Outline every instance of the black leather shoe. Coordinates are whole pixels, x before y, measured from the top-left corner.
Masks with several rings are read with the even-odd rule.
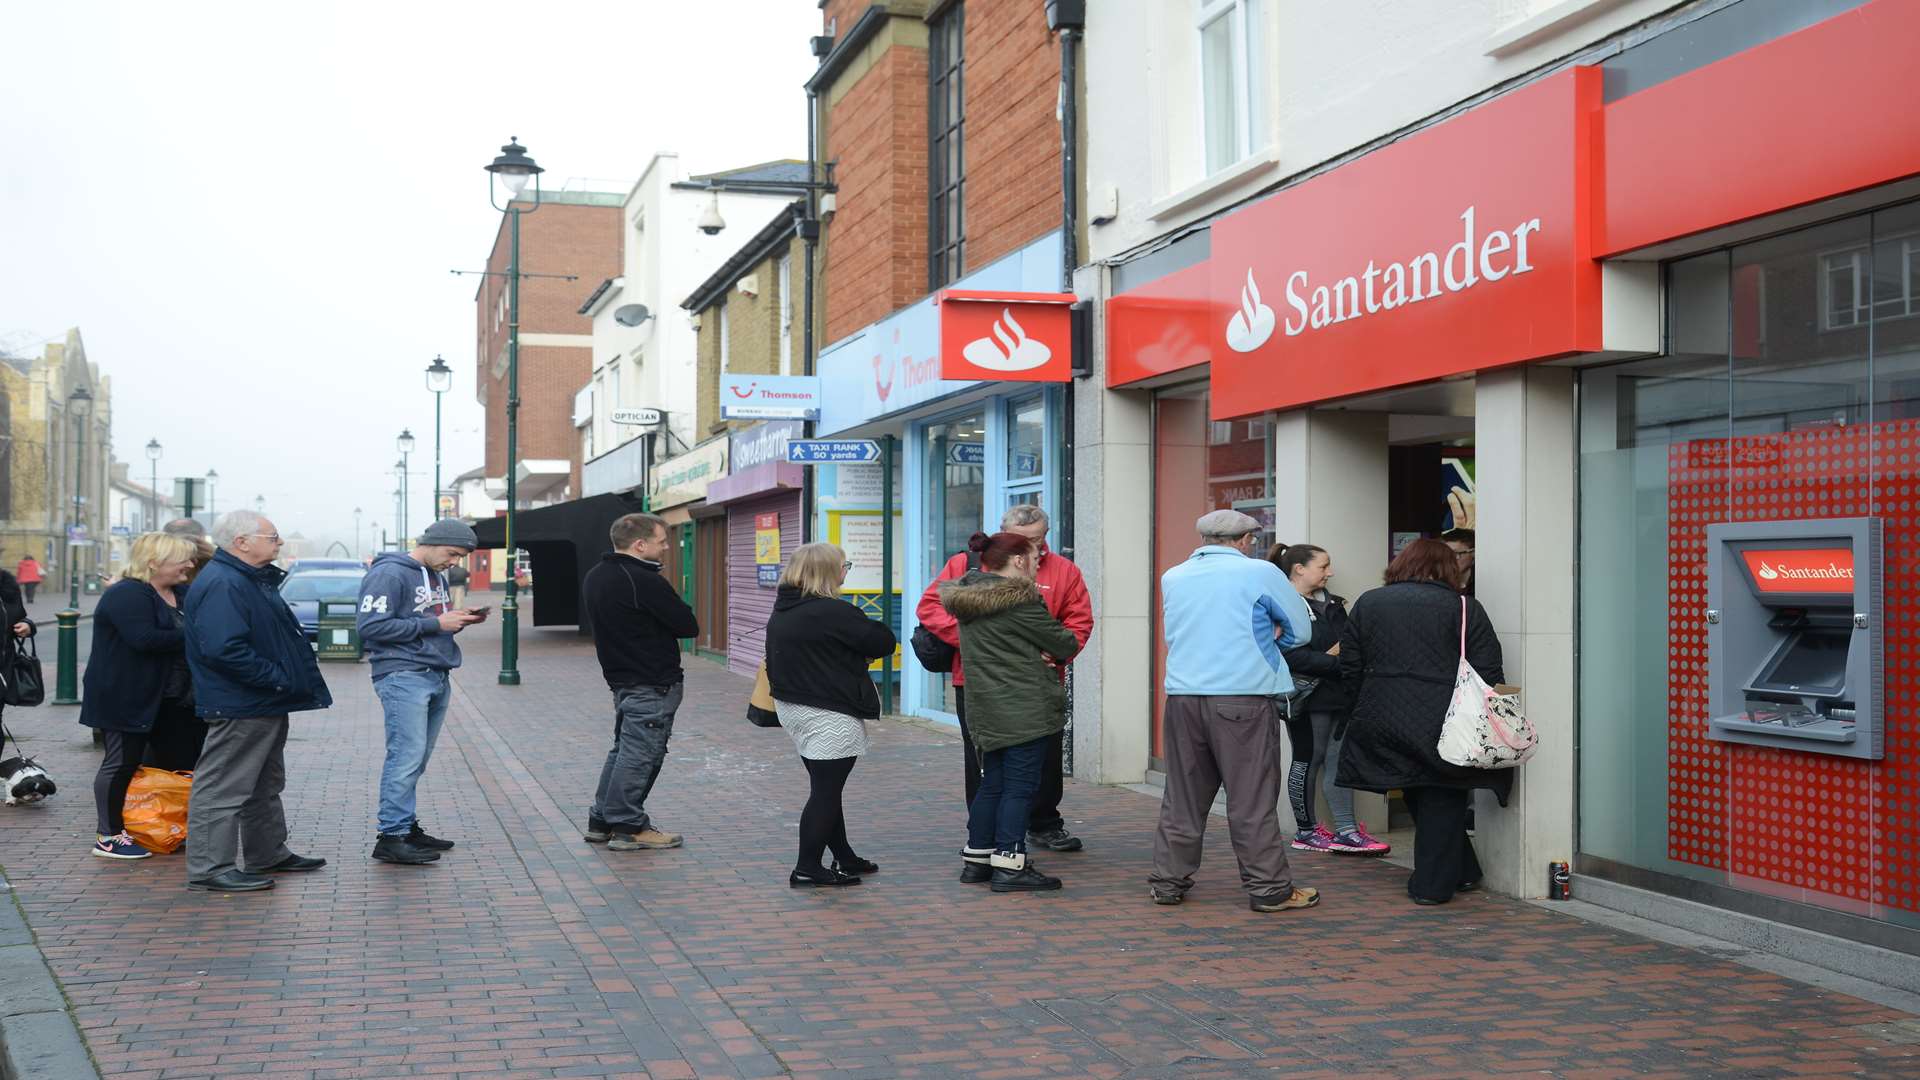
[[[1422,906],[1437,906],[1446,903],[1447,901],[1423,897],[1414,896],[1410,898],[1415,905]]]
[[[1456,891],[1460,893],[1465,893],[1477,891],[1481,888],[1481,882],[1478,880],[1474,880],[1460,883],[1457,887]]]
[[[248,892],[272,889],[276,883],[271,879],[263,876],[234,869],[206,879],[188,881],[186,886],[189,890],[220,892]]]
[[[856,857],[843,864],[837,861],[833,864],[832,869],[838,872],[851,875],[865,875],[878,873],[879,867],[875,863],[866,859]]]
[[[288,857],[275,864],[254,873],[302,872],[318,870],[326,865],[327,860],[323,858],[302,856],[290,853]]]
[[[1041,832],[1029,832],[1029,845],[1056,852],[1074,852],[1082,850],[1083,846],[1081,839],[1072,835],[1063,827]]]
[[[991,865],[965,862],[958,878],[961,883],[975,884],[991,882],[993,875]]]
[[[439,852],[416,847],[407,842],[405,836],[388,834],[380,836],[371,854],[372,859],[402,865],[423,865],[437,861],[441,857]]]
[[[1062,885],[1061,879],[1041,873],[1029,862],[1020,869],[997,867],[992,868],[990,890],[997,893],[1028,891],[1049,891],[1061,889]]]
[[[451,850],[456,846],[455,842],[435,837],[425,833],[417,819],[410,824],[409,831],[406,835],[406,840],[411,846],[428,850],[439,851]]]
[[[797,871],[790,872],[789,882],[790,888],[821,887],[841,887],[859,885],[862,878],[830,869],[820,873]]]

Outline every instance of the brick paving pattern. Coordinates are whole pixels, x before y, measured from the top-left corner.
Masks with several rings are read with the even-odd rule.
[[[270,894],[225,897],[184,891],[182,855],[118,865],[90,858],[92,748],[68,709],[19,710],[7,717],[63,787],[41,807],[0,809],[0,857],[106,1075],[144,1080],[183,1077],[1019,1077],[1453,1076],[1524,1073],[1564,1076],[1920,1076],[1920,1022],[1898,1011],[1480,893],[1432,910],[1407,904],[1400,868],[1321,855],[1296,860],[1300,878],[1326,895],[1313,911],[1260,916],[1247,910],[1222,829],[1188,903],[1169,909],[1148,903],[1145,884],[1156,801],[1126,790],[1071,785],[1065,809],[1089,850],[1040,860],[1068,882],[1062,894],[1002,896],[954,881],[963,831],[958,748],[952,736],[911,724],[882,723],[848,786],[849,834],[883,870],[858,888],[825,893],[785,887],[806,779],[783,734],[744,723],[745,681],[697,660],[653,810],[663,826],[688,835],[681,851],[613,853],[580,842],[579,826],[610,735],[610,703],[588,647],[568,632],[530,631],[523,654],[524,687],[495,686],[496,648],[473,636],[446,732],[420,794],[424,824],[461,845],[432,868],[392,867],[367,860],[383,733],[364,667],[327,666],[337,707],[295,720],[287,802],[295,850],[332,860],[319,874],[286,876]]]

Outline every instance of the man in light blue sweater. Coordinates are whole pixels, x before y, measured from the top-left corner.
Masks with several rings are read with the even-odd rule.
[[[1250,556],[1259,538],[1260,523],[1246,514],[1224,508],[1201,517],[1196,524],[1202,543],[1189,559],[1162,575],[1162,621],[1168,649],[1164,689],[1168,695],[1162,730],[1167,777],[1154,849],[1151,898],[1158,904],[1177,904],[1182,900],[1200,863],[1203,836],[1212,802],[1224,784],[1230,837],[1253,911],[1274,912],[1315,906],[1320,898],[1316,889],[1294,887],[1276,809],[1282,786],[1276,700],[1294,689],[1282,650],[1311,639],[1311,613],[1302,597],[1276,565]]]

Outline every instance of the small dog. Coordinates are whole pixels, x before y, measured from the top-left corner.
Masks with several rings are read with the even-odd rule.
[[[32,758],[14,757],[0,761],[0,792],[4,792],[4,801],[6,805],[32,804],[56,793],[56,785],[47,774]]]

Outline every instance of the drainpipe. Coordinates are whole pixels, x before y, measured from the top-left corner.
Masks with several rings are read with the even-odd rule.
[[[1084,31],[1086,0],[1046,0],[1045,8],[1050,30],[1058,32],[1061,52],[1058,114],[1061,132],[1062,226],[1061,291],[1073,292],[1073,274],[1077,266],[1078,171],[1077,164],[1078,123],[1077,108],[1077,44]],[[1077,375],[1070,376],[1063,392],[1062,445],[1063,464],[1058,527],[1061,554],[1070,559],[1075,555],[1075,512],[1073,455],[1075,451],[1075,408]],[[1074,687],[1073,668],[1066,669],[1067,723],[1063,740],[1063,773],[1074,774]]]

